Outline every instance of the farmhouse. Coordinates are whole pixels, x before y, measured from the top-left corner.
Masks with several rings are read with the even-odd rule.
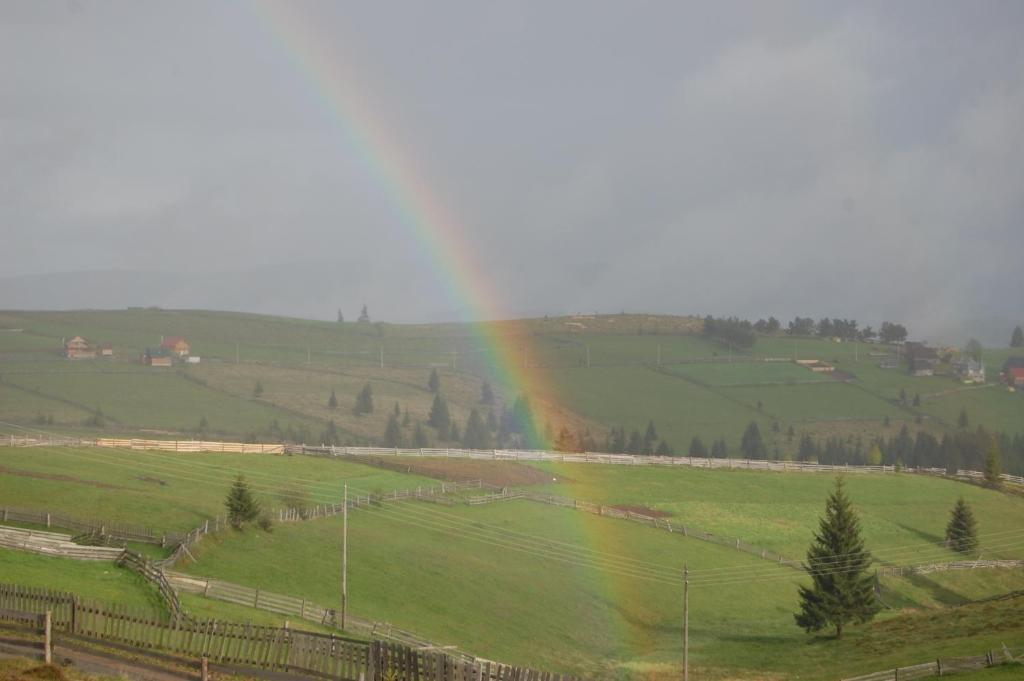
[[[190,347],[188,343],[183,337],[177,336],[168,336],[161,339],[160,347],[179,357],[184,357],[190,355]]]
[[[1008,386],[1013,387],[1020,388],[1024,387],[1024,357],[1010,357],[1006,361],[1002,375]]]
[[[64,342],[64,356],[69,359],[91,359],[96,358],[97,354],[96,349],[80,336],[76,336]]]
[[[983,364],[973,359],[968,359],[954,364],[954,370],[957,376],[965,382],[980,383],[985,383],[985,369]]]
[[[149,366],[168,367],[172,366],[172,356],[171,351],[163,347],[158,348],[147,348],[142,356],[142,364]]]
[[[939,355],[935,349],[919,342],[907,342],[905,345],[909,366],[910,373],[916,376],[930,376],[934,375],[934,371],[940,362]]]
[[[103,357],[113,357],[114,355],[113,349],[111,344],[107,343],[99,346],[99,355]]]

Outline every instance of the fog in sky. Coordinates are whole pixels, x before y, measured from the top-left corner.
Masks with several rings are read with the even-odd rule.
[[[852,317],[872,325],[889,318],[934,335],[972,320],[1024,321],[1024,2],[376,2],[294,2],[290,11],[327,38],[339,72],[354,75],[370,118],[417,166],[419,183],[456,219],[457,240],[498,292],[482,314],[528,315],[619,311]],[[443,268],[351,139],[351,135],[274,27],[274,9],[251,2],[126,2],[0,1],[0,306],[17,308],[146,305],[225,308],[332,319],[339,306],[352,319],[365,301],[376,319],[396,321],[454,320],[468,313],[447,282],[475,283]]]

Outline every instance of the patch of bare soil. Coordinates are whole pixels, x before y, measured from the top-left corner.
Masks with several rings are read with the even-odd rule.
[[[481,480],[485,483],[498,486],[526,486],[551,482],[550,476],[541,470],[514,461],[494,461],[467,459],[433,458],[370,457],[356,457],[360,462],[400,471],[451,481]]]
[[[10,468],[5,466],[0,466],[0,474],[12,475],[15,476],[75,483],[105,489],[127,489],[122,486],[92,480],[88,480],[69,475],[44,473]]]
[[[669,517],[670,513],[638,505],[616,505],[612,508],[625,512],[634,513],[650,517],[658,518]]]

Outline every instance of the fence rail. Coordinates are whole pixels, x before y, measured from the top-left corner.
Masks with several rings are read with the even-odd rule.
[[[325,455],[330,456],[373,456],[440,457],[514,461],[542,461],[628,465],[678,466],[792,472],[894,473],[900,471],[946,475],[942,468],[823,464],[811,462],[777,461],[746,459],[721,459],[683,456],[677,457],[587,452],[580,453],[539,450],[478,450],[454,448],[427,448],[417,449],[266,443],[252,443],[182,440],[125,439],[108,438],[86,439],[55,436],[30,437],[10,435],[5,439],[8,446],[90,446],[187,452],[218,452]],[[953,477],[984,478],[984,472],[959,469]],[[1004,481],[1024,486],[1024,477],[1004,473],[999,477]]]
[[[81,560],[110,561],[118,559],[123,553],[123,549],[103,546],[85,546],[74,543],[70,535],[8,527],[0,527],[0,547],[25,551],[50,556],[70,558]]]
[[[922,565],[900,566],[886,566],[879,568],[879,576],[902,576],[908,574],[926,574],[936,572],[956,570],[985,569],[997,568],[1002,569],[1024,568],[1024,560],[983,560],[979,559]]]
[[[175,541],[179,537],[169,534],[158,534],[154,530],[126,524],[76,518],[59,513],[12,507],[3,507],[0,511],[0,521],[5,522],[17,522],[66,529],[81,533],[89,533],[96,532],[121,541],[157,544]]]
[[[417,649],[400,643],[379,641],[367,642],[330,634],[213,620],[197,621],[177,617],[169,622],[159,614],[125,607],[82,600],[70,593],[0,584],[0,620],[17,626],[38,628],[38,615],[51,611],[52,626],[56,632],[83,638],[112,642],[139,649],[158,650],[194,658],[204,657],[218,663],[236,664],[283,672],[296,672],[345,681],[519,681],[578,681],[575,677],[479,660],[469,661],[456,659],[442,651]]]
[[[1024,653],[1024,649],[1016,649],[1012,650],[1005,647],[1000,651],[992,650],[980,655],[963,657],[938,658],[934,661],[875,672],[855,677],[846,678],[841,681],[910,681],[914,679],[937,676],[942,676],[959,672],[976,670],[1014,661],[1016,657]]]

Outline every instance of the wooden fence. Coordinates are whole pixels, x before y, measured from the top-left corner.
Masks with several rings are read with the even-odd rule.
[[[330,634],[213,620],[195,621],[182,618],[169,622],[159,614],[115,605],[84,601],[69,593],[0,584],[0,620],[11,625],[34,628],[32,618],[48,611],[52,613],[52,625],[56,634],[115,643],[137,649],[162,651],[194,659],[205,658],[217,663],[247,666],[281,672],[289,672],[347,681],[572,681],[578,681],[573,677],[484,661],[461,661],[437,650],[422,650],[392,642],[366,642]]]
[[[362,456],[441,457],[512,461],[543,461],[621,465],[687,466],[714,469],[720,468],[785,472],[808,472],[893,473],[901,471],[946,476],[946,471],[941,468],[822,464],[811,462],[758,460],[725,458],[721,459],[684,456],[674,457],[647,455],[561,452],[542,450],[478,450],[454,448],[430,448],[414,449],[267,443],[99,438],[91,440],[51,436],[29,437],[10,435],[6,439],[9,446],[92,446],[186,452],[221,452],[319,455],[324,456]],[[1024,477],[1004,473],[999,477],[1006,482],[1024,486]],[[980,471],[960,470],[952,477],[985,478]]]
[[[1012,650],[1005,647],[1001,650],[989,651],[983,654],[974,656],[939,658],[933,661],[910,666],[885,670],[860,676],[843,679],[843,681],[908,681],[925,677],[944,676],[958,672],[971,671],[1015,661],[1024,652],[1024,648]]]
[[[100,546],[85,546],[73,543],[71,535],[9,527],[0,527],[0,547],[25,551],[49,556],[71,558],[81,560],[108,561],[117,560],[124,551],[119,548]]]
[[[944,571],[994,568],[1005,569],[1024,568],[1024,560],[983,560],[979,559],[922,565],[900,566],[886,566],[878,568],[879,576],[902,576],[910,574],[925,574]]]
[[[155,563],[139,553],[125,549],[117,560],[118,565],[126,567],[139,574],[156,586],[161,598],[167,606],[172,616],[176,620],[182,617],[184,613],[177,593],[163,572]]]
[[[175,534],[160,534],[151,529],[126,524],[77,518],[58,513],[12,507],[3,507],[0,511],[0,522],[17,522],[66,529],[81,533],[98,533],[118,540],[154,544],[171,544],[181,538]]]

